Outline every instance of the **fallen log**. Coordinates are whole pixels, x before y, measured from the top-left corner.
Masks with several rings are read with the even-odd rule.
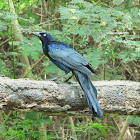
[[[38,81],[26,79],[10,79],[6,77],[0,77],[0,110],[5,110],[28,111],[35,111],[44,112],[49,115],[54,116],[52,115],[69,116],[87,116],[91,115],[83,92],[80,87],[79,84],[75,83],[70,84],[66,83],[58,83],[51,81]],[[140,115],[140,82],[126,81],[94,81],[93,83],[98,91],[98,99],[105,115],[109,114],[124,115],[128,114],[131,115]]]

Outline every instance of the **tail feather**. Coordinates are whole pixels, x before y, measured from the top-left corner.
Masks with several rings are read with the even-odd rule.
[[[72,71],[78,81],[81,86],[81,87],[85,93],[88,104],[93,116],[97,117],[101,117],[103,115],[99,102],[98,104],[97,95],[97,91],[96,89],[87,75],[78,71],[74,70]]]
[[[88,101],[88,105],[90,103],[91,107],[94,107],[94,111],[97,112],[97,109],[96,100],[94,100],[94,99],[91,95],[89,91],[86,91],[86,95],[88,96],[86,96]],[[90,101],[91,101],[92,102],[90,102]]]

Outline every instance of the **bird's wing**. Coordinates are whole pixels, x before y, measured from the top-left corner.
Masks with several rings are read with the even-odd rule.
[[[94,75],[91,72],[86,66],[89,64],[88,61],[72,48],[66,44],[65,43],[57,42],[53,42],[55,43],[50,43],[48,46],[48,50],[49,50],[48,52],[50,57],[59,62],[63,64],[72,69],[78,70],[82,72],[87,74],[88,75]]]

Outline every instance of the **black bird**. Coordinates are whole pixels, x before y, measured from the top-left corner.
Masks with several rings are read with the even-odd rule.
[[[43,51],[45,55],[49,57],[50,60],[67,74],[68,73],[71,71],[75,76],[84,92],[87,99],[88,104],[93,116],[97,117],[101,117],[103,114],[100,106],[97,99],[97,91],[96,89],[89,78],[89,76],[93,76],[93,72],[94,72],[90,66],[87,60],[83,57],[74,49],[67,44],[62,42],[57,42],[49,33],[45,32],[33,32],[35,33],[30,33],[32,34],[39,37],[42,43]]]

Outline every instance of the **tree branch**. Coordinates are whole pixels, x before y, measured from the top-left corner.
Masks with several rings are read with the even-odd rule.
[[[77,83],[70,84],[62,83],[56,83],[52,81],[38,81],[26,79],[10,79],[6,77],[0,77],[0,109],[3,110],[29,111],[36,111],[45,112],[49,115],[82,116],[89,116],[90,112],[83,92],[80,87]],[[93,82],[98,91],[98,99],[100,103],[104,113],[104,115],[109,114],[131,114],[140,115],[140,82],[124,81],[97,81]]]

